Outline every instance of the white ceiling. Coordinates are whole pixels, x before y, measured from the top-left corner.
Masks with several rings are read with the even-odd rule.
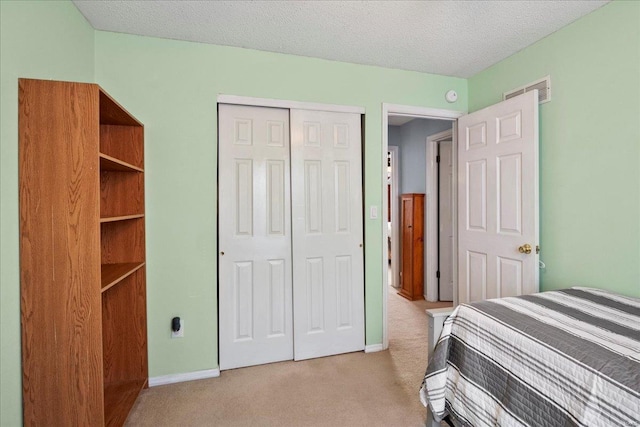
[[[267,1],[111,0],[72,0],[95,29],[116,32],[240,47],[348,62],[468,78],[600,7],[609,1],[488,1],[334,1],[312,0]]]

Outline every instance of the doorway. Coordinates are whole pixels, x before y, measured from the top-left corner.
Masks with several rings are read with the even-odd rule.
[[[453,263],[453,305],[490,298],[531,293],[539,289],[539,245],[538,118],[538,92],[534,90],[467,115],[463,112],[387,104],[382,105],[382,155],[386,156],[388,148],[388,133],[389,116],[398,115],[449,120],[453,121],[452,155],[454,159],[452,174],[465,185],[460,185],[461,194],[457,194],[457,185],[453,186],[453,247],[454,256]],[[383,290],[382,300],[383,316],[382,349],[388,348],[387,275],[382,274]],[[458,126],[460,126],[461,148],[458,152]],[[383,242],[387,237],[386,227],[382,227]],[[498,167],[487,168],[489,162]],[[458,163],[463,166],[458,173]]]
[[[399,174],[397,180],[399,184],[398,196],[404,192],[412,192],[425,193],[427,209],[435,203],[437,213],[437,179],[437,144],[436,151],[431,152],[426,144],[427,137],[435,134],[441,137],[444,130],[448,131],[451,142],[451,148],[452,158],[455,158],[457,148],[454,134],[456,119],[464,114],[462,112],[387,104],[383,104],[383,143],[382,149],[384,161],[384,185],[388,186],[388,174],[389,154],[392,146],[398,146],[397,167]],[[433,127],[430,133],[422,132],[421,137],[421,154],[416,158],[415,152],[403,150],[402,144],[395,144],[393,140],[394,136],[389,126],[405,125],[413,121],[419,124],[420,120],[439,123],[440,127]],[[393,278],[397,276],[396,271],[389,272],[394,266],[393,262],[389,263],[388,251],[384,251],[383,290],[383,348],[387,349],[389,344],[388,327],[388,298],[393,298],[393,290],[389,287],[393,282]],[[430,226],[435,227],[436,235],[428,234],[435,236],[435,248],[430,250],[425,247],[425,268],[428,260],[435,259],[434,268],[428,270],[435,275],[437,271],[437,257],[434,258],[438,247],[437,231],[438,227],[437,216],[429,215],[427,210],[425,216]],[[399,235],[397,221],[395,225],[391,214],[391,227],[384,223],[383,232],[383,242],[391,241],[391,260],[400,256],[393,251],[397,239]],[[403,167],[407,170],[421,169],[420,183],[413,182],[414,187],[403,186],[405,178],[402,174]],[[389,210],[393,211],[395,200],[383,204],[383,217],[387,222],[389,218]],[[424,293],[429,301],[438,301],[438,291],[436,283],[435,297],[429,288],[425,285]],[[455,204],[454,202],[452,217],[454,221],[453,227],[455,231]],[[455,175],[456,164],[452,162],[452,174]],[[456,267],[454,264],[452,268],[454,284]],[[423,284],[427,284],[426,273]],[[453,292],[454,304],[456,297],[455,292]],[[455,245],[455,237],[450,241]],[[414,124],[413,130],[420,127]],[[431,177],[430,173],[435,173],[435,177]],[[451,199],[455,201],[455,193]],[[451,261],[455,264],[455,258]]]
[[[452,122],[448,120],[392,115],[389,117],[387,174],[388,178],[387,191],[388,208],[391,218],[387,218],[388,246],[391,250],[389,278],[390,286],[403,290],[403,295],[411,295],[410,299],[423,298],[431,302],[442,301],[452,301],[452,284],[450,278],[452,255],[450,245],[446,253],[440,254],[439,250],[442,245],[447,246],[452,234],[452,202],[451,159]],[[420,227],[412,229],[421,235],[413,237],[423,243],[424,249],[418,249],[422,255],[417,259],[410,255],[415,248],[413,243],[407,242],[408,247],[401,244],[407,237],[408,230],[401,229],[399,223],[408,219],[400,206],[400,201],[410,194],[423,195],[419,206],[414,206],[415,213],[425,220],[420,220]],[[449,168],[441,177],[438,171],[445,169],[445,165],[438,163],[438,150],[443,151],[442,158]],[[441,215],[439,207],[450,208]],[[447,237],[440,239],[441,233]],[[447,140],[449,149],[445,149]],[[439,182],[444,183],[441,189]]]

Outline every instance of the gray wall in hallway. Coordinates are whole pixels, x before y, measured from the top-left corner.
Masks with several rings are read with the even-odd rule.
[[[428,136],[450,129],[453,122],[444,120],[420,119],[415,119],[401,126],[389,126],[388,137],[388,146],[399,146],[400,179],[399,194],[408,193],[426,193],[426,140]]]

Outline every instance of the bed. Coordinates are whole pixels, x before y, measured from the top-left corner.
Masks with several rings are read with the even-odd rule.
[[[569,289],[516,297],[496,299],[458,306],[444,323],[442,334],[430,359],[420,393],[423,404],[428,406],[436,423],[443,419],[456,426],[640,426],[640,300],[593,288],[574,287]]]

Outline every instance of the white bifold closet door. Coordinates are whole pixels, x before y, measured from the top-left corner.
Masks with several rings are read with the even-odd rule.
[[[362,232],[361,132],[359,115],[230,105],[219,105],[219,309],[220,369],[227,369],[293,359],[299,360],[364,349],[364,296]]]

